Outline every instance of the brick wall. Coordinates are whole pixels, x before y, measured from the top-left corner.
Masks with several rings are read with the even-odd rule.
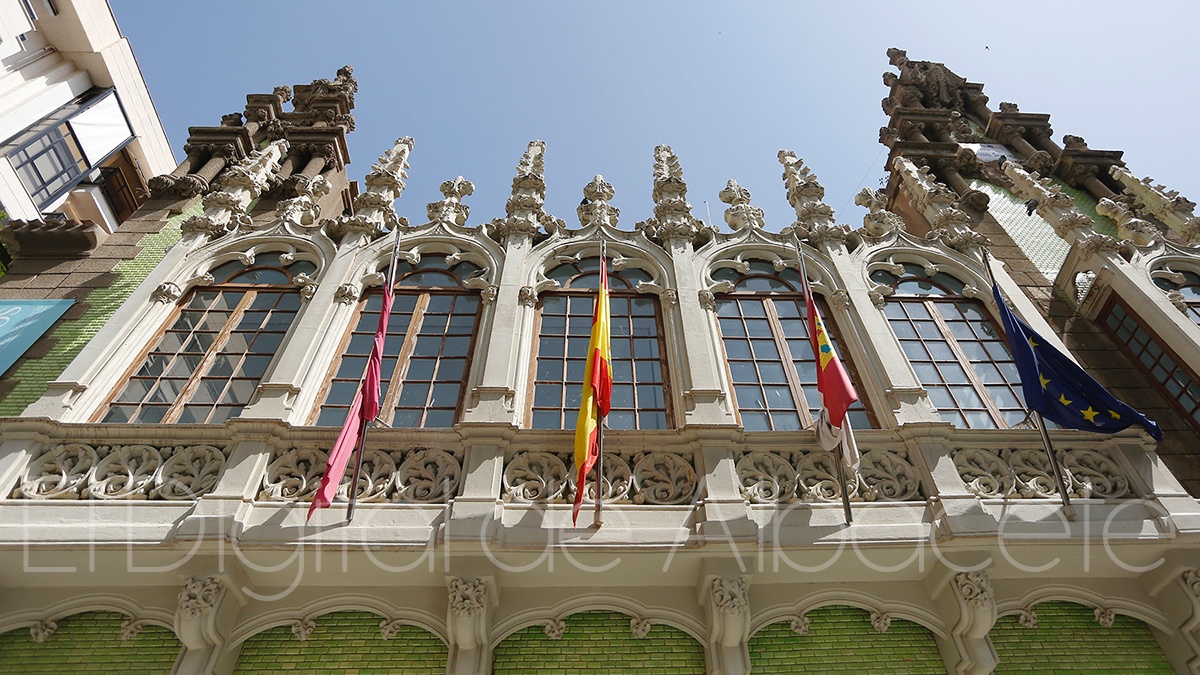
[[[619,675],[647,673],[658,675],[703,675],[705,671],[703,646],[684,632],[669,626],[653,625],[646,638],[633,638],[630,625],[631,617],[620,613],[594,611],[574,614],[565,619],[566,630],[561,639],[552,640],[544,634],[544,624],[536,624],[515,632],[500,643],[494,650],[493,675]]]
[[[438,637],[417,626],[403,626],[397,634],[386,640],[381,638],[380,624],[384,619],[378,615],[362,612],[336,612],[315,618],[315,628],[305,641],[298,640],[289,626],[280,626],[262,632],[248,639],[244,644],[235,669],[237,675],[264,673],[389,673],[399,675],[445,675],[448,649]]]
[[[913,622],[893,618],[887,632],[879,633],[871,623],[869,613],[860,609],[842,606],[827,606],[808,612],[806,616],[811,620],[808,635],[800,635],[791,630],[790,621],[771,624],[753,635],[749,642],[752,671],[756,673],[783,674],[859,675],[866,672],[874,675],[947,673],[931,631]]]
[[[87,673],[94,675],[125,673],[165,674],[170,672],[182,646],[169,628],[147,625],[131,640],[123,640],[121,626],[127,617],[117,612],[88,612],[57,620],[58,629],[41,644],[33,640],[27,627],[0,634],[0,671],[9,675]]]
[[[1036,628],[1027,628],[1021,625],[1016,616],[1000,617],[989,635],[999,657],[996,674],[1089,673],[1119,673],[1126,675],[1170,674],[1175,672],[1146,624],[1128,616],[1118,615],[1111,629],[1101,626],[1090,608],[1069,602],[1050,602],[1037,605],[1034,609],[1037,620]]]

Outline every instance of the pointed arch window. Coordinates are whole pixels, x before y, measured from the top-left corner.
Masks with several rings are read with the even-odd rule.
[[[820,411],[821,400],[817,389],[816,366],[804,312],[804,299],[799,271],[792,269],[776,270],[772,262],[751,259],[746,273],[730,268],[720,268],[713,273],[714,280],[729,282],[735,289],[716,297],[716,314],[739,416],[746,431],[782,431],[809,428]],[[852,361],[841,345],[828,307],[818,296],[817,301],[835,347],[848,368],[853,379],[857,380]],[[876,426],[860,389],[860,400],[848,411],[855,428],[871,428]]]
[[[1169,276],[1155,274],[1154,282],[1158,287],[1169,293],[1178,293],[1176,302],[1182,302],[1188,317],[1195,323],[1200,325],[1200,274],[1190,270],[1176,273]]]
[[[247,265],[236,260],[225,263],[210,271],[215,283],[192,290],[180,304],[177,316],[110,404],[100,421],[139,423],[202,423],[219,424],[239,414],[254,394],[274,355],[278,352],[301,305],[300,289],[293,283],[298,275],[315,276],[318,267],[309,261],[300,260],[287,265]]]
[[[964,296],[965,283],[942,271],[929,276],[921,265],[906,263],[900,276],[885,270],[875,270],[870,279],[893,289],[883,310],[920,381],[943,420],[962,428],[990,429],[1020,426],[1026,423],[1026,412],[1019,396],[1019,375],[1002,333],[992,320],[981,302]]]
[[[543,294],[539,310],[531,403],[531,427],[541,429],[575,429],[580,403],[585,366],[594,312],[594,302],[599,284],[599,256],[557,265],[546,276],[559,282],[562,290]],[[637,283],[652,281],[651,275],[641,269],[627,267],[609,273],[613,370],[612,406],[606,424],[610,429],[667,429],[672,424],[660,310],[657,296],[636,293]]]
[[[393,309],[389,318],[381,369],[381,420],[394,427],[413,428],[445,428],[453,426],[458,419],[481,304],[479,291],[465,288],[466,279],[483,271],[478,265],[467,261],[448,260],[447,256],[426,254],[416,263],[398,262]],[[341,426],[361,381],[370,355],[384,295],[378,290],[365,295],[356,323],[344,339],[340,359],[333,367],[327,390],[312,422],[318,426]]]

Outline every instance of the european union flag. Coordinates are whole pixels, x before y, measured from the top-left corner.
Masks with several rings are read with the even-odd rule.
[[[1027,408],[1064,427],[1102,433],[1116,433],[1136,423],[1141,424],[1155,439],[1162,441],[1163,435],[1157,424],[1116,398],[1069,358],[1051,345],[1011,312],[994,282],[993,292],[1002,320],[1006,336],[1020,375],[1023,394]]]

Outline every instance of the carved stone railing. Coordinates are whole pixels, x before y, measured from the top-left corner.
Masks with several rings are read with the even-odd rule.
[[[604,498],[605,502],[647,505],[686,505],[696,500],[700,479],[690,452],[657,451],[609,452],[604,454]],[[568,503],[573,501],[576,489],[576,476],[571,452],[553,452],[532,450],[517,452],[506,462],[502,478],[502,499],[515,503]],[[585,500],[595,499],[595,467],[587,478]]]
[[[461,451],[418,447],[405,450],[368,449],[364,452],[357,494],[358,501],[366,503],[395,502],[425,504],[446,503],[458,494],[463,472]],[[259,499],[267,501],[310,501],[327,467],[327,452],[313,447],[294,447],[276,451],[262,479]],[[338,496],[348,498],[351,475],[348,470],[338,489]]]
[[[956,448],[952,454],[958,473],[970,492],[983,499],[1005,498],[1012,499],[1058,499],[1059,489],[1053,478],[1053,471],[1043,447],[1025,448]],[[1072,498],[1114,499],[1135,497],[1129,477],[1119,463],[1105,451],[1079,448],[1056,449],[1056,456],[1060,464]]]
[[[817,450],[754,450],[738,453],[736,468],[742,496],[753,504],[774,504],[794,502],[833,502],[841,500],[842,488],[838,485],[836,459],[833,453]],[[854,501],[888,502],[923,501],[919,471],[910,461],[906,449],[874,449],[863,454],[857,474],[846,473],[850,499]]]
[[[40,500],[58,499],[65,500],[85,499],[108,500],[192,500],[210,492],[214,487],[227,459],[227,450],[210,445],[160,446],[141,444],[95,446],[74,442],[54,445],[37,456],[30,462],[12,494],[13,498]]]

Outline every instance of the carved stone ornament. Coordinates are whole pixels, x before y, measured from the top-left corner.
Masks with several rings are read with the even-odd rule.
[[[876,631],[882,633],[887,632],[890,627],[892,619],[888,613],[879,611],[871,613],[870,619],[872,624]]]
[[[399,619],[394,619],[390,620],[384,620],[380,622],[380,628],[381,638],[384,640],[388,640],[400,633],[405,624]]]
[[[461,459],[450,452],[438,449],[416,448],[408,451],[387,452],[368,448],[363,454],[362,468],[356,488],[357,500],[366,503],[396,502],[415,503],[443,503],[455,495],[461,480]],[[314,448],[293,448],[280,451],[264,475],[259,498],[268,501],[305,501],[311,499],[319,483],[327,462],[326,453]],[[351,477],[345,476],[340,484],[338,494],[348,498]]]
[[[350,305],[356,304],[360,297],[360,289],[356,284],[346,283],[339,286],[335,293],[334,300],[339,303]]]
[[[869,209],[869,213],[863,218],[864,228],[869,237],[881,238],[906,229],[902,217],[885,210],[886,204],[886,198],[881,192],[864,187],[855,197],[855,204]]]
[[[564,501],[570,487],[567,465],[561,459],[552,453],[536,451],[518,453],[506,465],[502,476],[504,498],[520,502],[543,502]]]
[[[167,304],[173,304],[179,300],[182,296],[182,291],[176,283],[168,282],[164,282],[157,287],[151,294],[151,298],[153,302]]]
[[[709,226],[691,215],[691,206],[686,199],[687,188],[679,159],[669,145],[658,145],[654,151],[653,175],[654,179],[652,197],[655,203],[652,217],[635,226],[648,237],[666,240],[672,238],[682,238],[694,243],[702,235],[711,234]]]
[[[39,621],[30,626],[30,633],[33,640],[38,643],[43,643],[52,635],[56,632],[58,626],[56,622],[51,620]]]
[[[651,620],[635,617],[630,620],[630,627],[632,636],[636,639],[643,639],[647,637],[651,631],[652,625]]]
[[[732,230],[736,232],[748,229],[765,229],[764,210],[750,204],[751,195],[748,189],[741,186],[734,180],[730,179],[725,188],[720,191],[718,196],[722,202],[731,205],[724,213],[725,220]]]
[[[127,617],[121,624],[121,640],[128,641],[137,637],[143,629],[147,622],[130,617]]]
[[[438,224],[460,226],[465,226],[469,213],[469,207],[461,201],[464,197],[474,194],[475,185],[461,176],[444,182],[440,185],[440,190],[444,196],[443,200],[427,203],[427,215],[431,224]]]
[[[607,203],[615,194],[615,190],[611,184],[604,180],[602,175],[596,174],[592,180],[583,188],[584,200],[577,208],[577,215],[583,227],[597,227],[604,225],[615,228],[619,218],[620,210]]]
[[[291,631],[296,638],[301,641],[306,641],[315,629],[315,621],[310,618],[308,619],[299,619],[292,624]]]
[[[748,584],[745,577],[738,576],[730,579],[716,578],[712,580],[712,598],[715,606],[722,614],[735,615],[743,614],[749,611]]]
[[[178,610],[178,615],[185,618],[193,619],[209,613],[214,609],[222,588],[222,581],[216,577],[208,577],[199,579],[189,577],[179,595]]]
[[[953,451],[955,465],[967,489],[981,498],[1011,498],[1058,499],[1058,489],[1054,482],[1052,470],[1042,448],[1006,448],[998,449],[976,448],[961,448]],[[1117,462],[1098,450],[1077,448],[1056,450],[1057,455],[1073,498],[1100,498],[1107,499],[1132,497],[1129,479]]]
[[[836,457],[831,453],[818,450],[806,451],[801,450],[779,451],[755,450],[742,453],[735,465],[743,498],[754,504],[778,504],[796,501],[809,502],[835,502],[841,500],[842,489],[837,478]],[[893,502],[921,500],[919,472],[908,459],[906,450],[877,448],[863,454],[856,474],[847,477],[851,500]]]
[[[487,597],[487,586],[485,580],[478,578],[471,580],[456,578],[449,583],[449,607],[452,614],[459,617],[474,617],[480,615],[486,607]]]
[[[698,301],[702,308],[711,311],[715,311],[716,307],[716,302],[714,293],[712,291],[705,289],[701,289],[698,293]]]
[[[551,640],[558,640],[562,638],[566,629],[565,621],[561,619],[553,619],[548,621],[543,630],[544,634]]]
[[[14,497],[24,499],[173,500],[190,500],[212,491],[226,459],[224,450],[208,445],[161,447],[138,444],[95,447],[79,443],[59,444],[37,456],[27,466],[26,471],[14,492]]]
[[[1114,610],[1106,608],[1096,607],[1094,610],[1094,615],[1098,623],[1105,628],[1111,628],[1115,621],[1115,614]]]
[[[518,303],[523,306],[530,307],[536,307],[538,295],[536,289],[531,286],[524,286],[519,289],[518,298]]]
[[[1036,612],[1031,608],[1026,608],[1019,611],[1017,615],[1019,624],[1027,629],[1036,629],[1038,624]]]
[[[801,614],[791,620],[790,627],[793,633],[800,636],[805,636],[809,634],[811,623],[811,619],[807,615]]]
[[[481,290],[481,301],[485,304],[489,304],[494,303],[498,296],[499,286],[495,284],[489,284],[482,289]]]
[[[985,572],[977,571],[973,572],[959,572],[953,578],[956,592],[970,605],[977,608],[985,608],[994,604],[993,594],[989,578]]]
[[[1200,600],[1200,569],[1186,569],[1181,576],[1181,580],[1186,588],[1196,600]]]

